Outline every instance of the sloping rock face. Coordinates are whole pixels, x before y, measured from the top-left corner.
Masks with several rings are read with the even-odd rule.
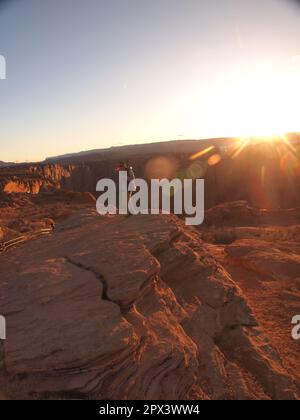
[[[237,203],[229,203],[212,209],[207,212],[206,224],[199,228],[202,239],[206,241],[210,252],[226,270],[234,281],[242,290],[247,302],[251,307],[262,330],[269,340],[273,347],[277,349],[285,368],[299,385],[300,379],[299,342],[291,338],[291,319],[299,313],[300,291],[300,209],[265,211],[252,208],[246,203],[239,202]]]
[[[0,300],[1,313],[7,318],[7,340],[3,343],[0,387],[14,398],[56,398],[143,399],[230,399],[263,398],[283,399],[298,398],[295,384],[283,366],[278,354],[261,330],[241,291],[230,276],[211,254],[195,230],[189,229],[175,216],[113,216],[101,217],[86,209],[75,214],[57,227],[51,237],[41,238],[1,255]]]

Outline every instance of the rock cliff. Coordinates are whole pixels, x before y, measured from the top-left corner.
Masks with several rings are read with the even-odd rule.
[[[15,193],[22,193],[37,194],[41,191],[45,191],[53,189],[60,189],[63,180],[71,176],[72,170],[73,169],[71,165],[64,165],[52,164],[46,165],[37,164],[33,165],[19,165],[7,168],[2,168],[0,172],[0,191],[8,194]]]

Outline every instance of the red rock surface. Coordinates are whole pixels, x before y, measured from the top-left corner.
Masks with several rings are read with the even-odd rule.
[[[297,135],[290,146],[280,140],[272,143],[252,142],[238,153],[239,142],[234,139],[220,139],[212,141],[190,141],[133,146],[68,156],[39,164],[17,165],[0,169],[0,313],[7,317],[7,340],[0,343],[0,399],[10,398],[191,399],[299,399],[300,383],[299,342],[291,339],[291,319],[299,313],[300,291],[300,143]],[[114,168],[119,159],[131,160],[138,177],[150,178],[153,171],[163,177],[205,178],[205,223],[197,229],[188,228],[175,216],[100,216],[95,213],[95,185],[101,177],[115,177]],[[8,249],[2,243],[21,235],[26,241]],[[193,154],[208,147],[211,152],[194,159]],[[37,235],[48,227],[47,237]]]
[[[290,372],[280,353],[267,333],[261,314],[252,311],[241,284],[224,268],[216,245],[206,244],[201,240],[201,232],[187,228],[176,216],[113,216],[101,217],[85,206],[58,223],[51,236],[36,239],[0,255],[1,276],[0,281],[0,306],[2,314],[7,317],[8,338],[4,343],[0,389],[5,389],[11,398],[40,398],[169,399],[271,398],[276,399],[297,398],[297,377]],[[228,253],[234,251],[229,246]]]
[[[0,169],[0,192],[3,192],[7,194],[20,193],[33,194],[37,194],[41,191],[45,191],[53,189],[60,189],[62,180],[67,179],[71,174],[73,169],[71,165],[45,164],[25,164],[23,165],[18,165],[10,167],[5,167]]]
[[[300,209],[272,212],[255,210],[244,204],[244,214],[248,214],[246,221],[233,217],[235,210],[231,215],[231,210],[237,207],[242,207],[242,203],[233,203],[209,210],[211,216],[210,223],[200,229],[202,238],[208,242],[209,251],[228,272],[236,284],[240,287],[262,330],[278,353],[285,368],[299,386],[300,374],[299,351],[299,343],[291,338],[291,319],[299,313],[300,291],[299,283],[300,273]],[[227,223],[220,222],[220,213],[229,215]],[[217,216],[213,224],[213,215]],[[240,356],[244,353],[238,349]],[[255,215],[249,218],[249,214]],[[230,352],[235,351],[231,347]]]

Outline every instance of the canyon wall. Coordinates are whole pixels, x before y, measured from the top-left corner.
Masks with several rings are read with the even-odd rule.
[[[227,202],[239,200],[246,200],[250,205],[261,208],[271,209],[300,207],[300,142],[294,142],[292,146],[283,142],[271,143],[252,143],[244,145],[232,140],[225,142],[195,142],[192,147],[188,141],[186,151],[177,145],[170,143],[168,151],[165,146],[162,154],[159,147],[152,145],[152,150],[145,144],[145,152],[142,153],[143,147],[139,145],[138,149],[125,148],[121,154],[113,151],[102,154],[92,153],[80,158],[72,158],[57,160],[53,163],[26,165],[19,165],[14,167],[0,169],[0,191],[8,193],[31,193],[36,194],[41,191],[55,189],[63,189],[79,192],[87,191],[95,194],[96,182],[102,178],[111,178],[118,179],[114,169],[121,158],[133,165],[136,176],[148,179],[157,177],[178,178],[204,178],[206,182],[205,193],[205,203],[207,208]]]
[[[64,179],[70,177],[73,169],[72,165],[46,164],[25,164],[2,168],[0,171],[0,191],[7,194],[18,193],[38,194],[39,192],[54,189],[60,189]]]

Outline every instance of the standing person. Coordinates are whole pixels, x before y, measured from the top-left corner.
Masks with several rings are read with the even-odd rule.
[[[136,188],[135,175],[132,166],[130,166],[128,172],[128,184],[131,183],[131,191],[129,191],[128,196],[128,207],[130,211],[129,212],[128,216],[130,216],[131,215],[133,210],[132,211],[131,203],[130,199],[131,199],[133,192],[137,191],[136,190]]]
[[[135,174],[134,175],[133,167],[131,166],[129,167],[128,176],[128,182],[132,182],[132,191],[129,192],[129,199],[131,198],[132,194],[132,193],[136,191]]]
[[[126,162],[120,161],[116,167],[115,170],[115,172],[119,173],[120,172],[126,172],[127,176],[126,195],[127,193],[127,202],[129,201],[131,197],[133,192],[136,191],[136,188],[134,180],[135,180],[135,175],[132,166],[128,166]],[[133,181],[131,185],[133,187],[133,191],[128,192],[128,188],[129,184],[132,180]],[[119,198],[118,196],[118,200],[119,202]],[[120,184],[119,187],[120,189]]]
[[[121,161],[120,161],[116,167],[115,170],[115,172],[125,171],[128,172],[128,167],[125,162]]]

